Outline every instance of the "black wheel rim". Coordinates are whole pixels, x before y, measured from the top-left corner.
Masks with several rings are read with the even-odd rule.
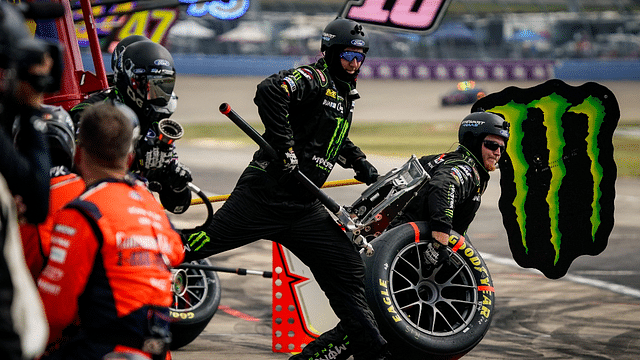
[[[400,315],[418,331],[433,336],[449,336],[464,330],[470,323],[476,314],[478,299],[477,283],[473,274],[473,270],[461,256],[450,251],[451,260],[449,264],[435,267],[425,264],[423,255],[426,243],[412,243],[403,248],[394,259],[389,271],[391,298],[396,308],[400,310]]]

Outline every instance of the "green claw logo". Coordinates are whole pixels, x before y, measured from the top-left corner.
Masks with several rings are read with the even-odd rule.
[[[472,111],[486,110],[500,114],[511,124],[510,138],[500,166],[502,191],[499,204],[513,257],[520,266],[537,268],[550,278],[559,278],[565,275],[574,259],[582,255],[597,255],[605,249],[614,221],[615,182],[617,171],[613,156],[612,137],[620,116],[619,107],[614,95],[604,86],[591,82],[575,87],[555,79],[528,89],[510,87],[479,100],[472,106]]]

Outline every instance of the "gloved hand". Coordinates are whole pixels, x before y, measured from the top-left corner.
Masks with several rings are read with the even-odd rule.
[[[377,169],[369,162],[364,158],[360,158],[355,160],[352,166],[355,172],[355,179],[369,185],[375,182],[379,175]]]
[[[432,239],[427,244],[426,249],[424,252],[426,262],[434,266],[438,266],[442,264],[449,264],[450,260],[450,255],[446,245],[443,245],[436,241]]]
[[[210,236],[204,231],[200,231],[192,233],[186,233],[180,232],[181,237],[186,250],[190,252],[196,252],[199,250],[209,242],[211,241]]]
[[[159,181],[163,186],[167,186],[175,192],[180,192],[184,190],[187,186],[189,182],[193,180],[191,173],[188,167],[181,163],[174,157],[163,169],[161,176],[162,179]]]
[[[150,173],[154,170],[163,169],[174,157],[174,149],[173,145],[159,144],[156,138],[148,139],[148,138],[140,141],[136,150],[136,156],[137,168],[145,177],[149,178]]]
[[[293,148],[289,148],[284,151],[281,151],[279,154],[283,162],[283,166],[282,170],[286,173],[290,173],[294,171],[298,166],[298,160]]]

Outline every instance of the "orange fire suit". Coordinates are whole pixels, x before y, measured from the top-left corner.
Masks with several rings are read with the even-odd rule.
[[[38,224],[24,223],[20,224],[20,230],[26,263],[35,280],[42,270],[49,253],[50,237],[51,231],[53,227],[53,215],[65,205],[83,192],[85,188],[85,183],[79,175],[72,173],[65,167],[60,167],[52,168],[51,174],[49,212],[47,217],[43,223]]]
[[[144,350],[148,339],[168,339],[169,327],[168,307],[172,302],[170,266],[178,266],[184,258],[182,242],[160,205],[142,183],[128,179],[122,180],[107,179],[93,185],[55,215],[48,261],[37,282],[50,326],[50,348],[57,348],[47,353],[42,359],[101,359],[105,354],[123,346],[130,349]],[[72,324],[76,318],[80,324]]]

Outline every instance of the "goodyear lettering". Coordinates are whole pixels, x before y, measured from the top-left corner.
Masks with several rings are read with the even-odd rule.
[[[178,319],[182,319],[184,320],[189,319],[193,319],[195,316],[193,312],[184,312],[170,311],[170,316],[173,318]]]
[[[484,273],[488,275],[488,272],[485,267],[481,267],[477,266],[473,268],[480,273]]]
[[[481,261],[478,256],[474,256],[469,258],[470,262],[475,266],[477,266],[481,264]]]
[[[480,309],[480,314],[484,316],[485,318],[489,318],[491,311],[491,309],[486,306],[482,306],[481,311]]]
[[[485,295],[483,295],[483,305],[491,305],[492,303],[492,302],[491,298]]]

